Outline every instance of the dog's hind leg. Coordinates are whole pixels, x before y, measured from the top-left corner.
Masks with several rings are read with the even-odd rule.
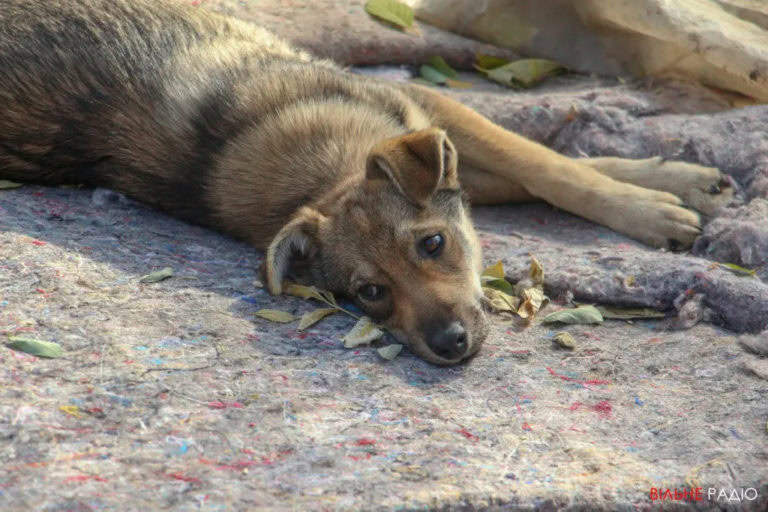
[[[657,157],[635,160],[610,157],[598,157],[579,160],[615,180],[651,189],[669,192],[678,196],[690,207],[708,216],[713,216],[719,208],[733,200],[734,192],[729,182],[718,169],[679,161],[670,161]]]
[[[700,232],[700,219],[696,213],[684,207],[681,198],[672,193],[650,189],[612,179],[584,162],[564,156],[502,128],[471,109],[432,90],[417,86],[409,86],[409,95],[423,107],[433,119],[434,124],[446,130],[459,155],[459,178],[462,184],[466,183],[470,201],[479,204],[493,204],[524,199],[538,198],[556,206],[657,247],[684,248],[691,245]],[[522,188],[528,195],[520,194]]]

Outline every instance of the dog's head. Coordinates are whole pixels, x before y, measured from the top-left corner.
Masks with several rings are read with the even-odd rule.
[[[267,250],[266,279],[270,292],[279,293],[291,257],[297,251],[304,254],[317,285],[352,298],[365,313],[380,323],[424,359],[439,364],[454,364],[477,352],[487,334],[487,321],[481,306],[482,293],[479,275],[481,264],[480,249],[458,181],[456,151],[442,130],[430,129],[379,142],[368,155],[364,178],[350,183],[335,196],[315,207],[305,207],[279,232]]]

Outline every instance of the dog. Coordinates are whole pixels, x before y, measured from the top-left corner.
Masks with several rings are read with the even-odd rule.
[[[280,294],[293,260],[302,259],[315,285],[346,296],[424,359],[440,365],[455,364],[477,353],[488,333],[488,322],[482,306],[481,253],[469,212],[469,204],[487,205],[521,201],[544,201],[653,246],[687,249],[700,233],[700,213],[710,215],[733,196],[718,169],[660,159],[630,160],[615,158],[571,159],[508,131],[470,109],[426,87],[386,82],[348,72],[330,61],[319,59],[246,22],[167,0],[0,0],[0,179],[51,185],[82,184],[113,189],[175,216],[236,236],[266,251],[264,277],[270,293]]]

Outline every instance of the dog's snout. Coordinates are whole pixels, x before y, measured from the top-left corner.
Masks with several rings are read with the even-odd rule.
[[[427,339],[427,344],[432,351],[438,356],[444,359],[452,360],[461,357],[467,352],[468,346],[467,340],[468,336],[466,331],[462,324],[458,322],[453,322],[440,328],[431,329]]]

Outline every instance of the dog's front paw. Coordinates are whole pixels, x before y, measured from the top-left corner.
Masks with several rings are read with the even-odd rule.
[[[632,193],[615,197],[620,202],[614,203],[616,207],[607,209],[614,217],[608,225],[615,229],[651,246],[673,250],[684,250],[690,247],[701,232],[701,221],[699,215],[684,206],[680,198],[670,193],[632,187]]]
[[[727,176],[723,175],[717,168],[704,166],[678,161],[661,161],[657,163],[659,172],[668,178],[668,186],[666,190],[679,196],[688,206],[709,217],[716,215],[717,211],[734,200],[734,189]]]

